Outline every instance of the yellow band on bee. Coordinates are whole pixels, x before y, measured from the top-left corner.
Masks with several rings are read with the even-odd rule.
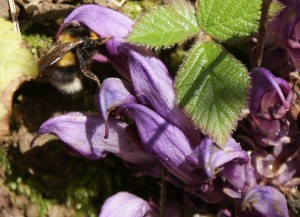
[[[69,52],[61,58],[58,62],[58,66],[63,67],[73,66],[73,65],[77,63],[76,57],[74,53],[73,52]]]
[[[70,34],[71,33],[66,32],[66,33],[61,34],[58,39],[58,41],[62,42],[63,43],[74,42],[78,41],[78,38],[75,37]]]

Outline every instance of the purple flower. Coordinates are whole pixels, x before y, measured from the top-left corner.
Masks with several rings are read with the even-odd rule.
[[[286,200],[283,194],[279,192],[276,188],[269,186],[260,186],[258,185],[249,190],[249,191],[242,201],[242,210],[245,212],[242,212],[241,216],[254,216],[275,217],[288,217],[289,215],[287,204]]]
[[[234,198],[238,198],[242,197],[242,193],[246,192],[248,188],[254,186],[256,183],[252,168],[249,162],[250,158],[246,152],[242,150],[240,146],[234,139],[230,138],[226,146],[222,149],[217,146],[212,140],[208,138],[204,138],[201,143],[187,159],[190,163],[194,165],[198,165],[205,173],[207,177],[208,183],[206,188],[204,184],[202,187],[205,192],[213,190],[218,184],[220,189],[229,196]],[[219,179],[215,179],[220,176],[224,182],[222,184]]]
[[[120,192],[108,198],[103,205],[100,212],[99,217],[114,217],[118,216],[127,217],[148,217],[155,216],[151,214],[151,208],[147,201],[144,200],[134,195],[127,192]]]
[[[95,97],[95,103],[98,112],[90,114],[78,113],[71,113],[52,118],[41,125],[37,136],[48,133],[53,134],[60,138],[71,152],[89,159],[100,159],[111,153],[132,164],[143,172],[157,177],[161,176],[161,165],[167,169],[168,173],[164,178],[185,189],[189,193],[209,203],[220,203],[229,198],[234,198],[236,204],[242,203],[243,213],[280,216],[278,213],[285,215],[287,211],[285,198],[277,189],[267,186],[258,186],[255,178],[253,165],[257,165],[250,162],[250,157],[233,138],[230,138],[226,146],[222,149],[208,137],[201,139],[201,133],[179,107],[176,102],[173,80],[170,76],[166,67],[153,53],[144,47],[128,44],[125,39],[132,27],[133,21],[123,14],[104,7],[93,5],[85,5],[74,10],[66,19],[57,34],[57,38],[69,22],[85,26],[102,37],[112,37],[106,44],[106,52],[95,54],[92,59],[99,62],[108,62],[118,71],[122,78],[108,78],[103,81]],[[253,81],[250,106],[252,130],[255,139],[265,145],[275,145],[288,135],[288,122],[285,117],[295,98],[287,82],[272,75],[268,70],[261,68],[256,68],[251,73]],[[102,207],[100,216],[152,216],[156,215],[149,203],[129,193],[121,192],[109,198]],[[218,215],[231,216],[230,210],[223,206]],[[284,203],[279,205],[281,211],[274,210],[278,201]],[[293,181],[289,179],[287,183]]]
[[[87,27],[96,33],[101,37],[114,37],[105,44],[108,53],[106,58],[102,58],[104,54],[96,54],[93,59],[102,62],[102,59],[108,60],[111,65],[126,79],[132,82],[134,93],[139,102],[147,106],[151,106],[158,113],[169,122],[177,126],[188,135],[194,134],[190,138],[192,141],[193,145],[197,145],[200,140],[200,135],[191,122],[177,105],[173,85],[173,81],[170,77],[167,69],[163,63],[149,50],[143,47],[131,45],[125,42],[125,38],[132,28],[133,21],[125,15],[113,10],[101,6],[93,5],[85,5],[76,9],[65,19],[64,23],[58,31],[57,38],[67,24],[72,23],[83,25]]]
[[[154,111],[144,106],[139,104],[132,103],[130,104],[126,104],[119,108],[119,110],[125,113],[128,117],[132,118],[135,122],[139,136],[142,142],[145,152],[152,155],[157,157],[163,165],[167,168],[170,173],[174,175],[181,180],[186,184],[192,185],[198,182],[199,184],[199,178],[193,175],[192,176],[192,172],[193,168],[185,161],[186,157],[192,153],[192,147],[188,139],[182,131],[178,128],[167,121]]]
[[[289,123],[285,116],[287,112],[291,107],[295,99],[295,95],[292,91],[288,83],[283,79],[275,77],[271,72],[264,68],[256,68],[251,71],[252,87],[250,91],[250,96],[251,96],[249,108],[251,117],[250,121],[253,138],[258,145],[269,146],[267,145],[276,146],[281,145],[285,142],[290,140],[287,137],[289,130]]]
[[[273,185],[274,186],[279,187],[284,186],[284,185],[292,180],[294,175],[295,175],[298,164],[297,165],[298,162],[294,160],[290,160],[286,162],[281,159],[275,157],[274,155],[265,153],[257,152],[255,152],[251,155],[253,167],[255,168],[255,172],[257,180],[258,181],[267,182]]]
[[[175,92],[173,88],[173,81],[163,63],[155,57],[153,53],[144,48],[131,45],[125,42],[125,37],[131,29],[133,22],[123,14],[100,6],[92,5],[85,5],[74,10],[67,18],[57,34],[58,38],[67,23],[76,23],[80,25],[84,25],[102,37],[114,36],[106,45],[110,63],[114,66],[117,60],[118,66],[123,66],[120,72],[128,82],[115,78],[108,78],[104,80],[95,98],[96,104],[100,114],[92,116],[88,114],[86,116],[89,121],[83,118],[74,118],[72,114],[54,118],[49,120],[40,127],[39,134],[50,133],[55,134],[65,142],[68,147],[87,158],[98,159],[104,157],[108,151],[124,159],[143,167],[152,163],[157,159],[168,169],[170,173],[186,185],[191,185],[199,182],[199,178],[192,174],[193,168],[185,162],[185,158],[192,153],[193,148],[200,143],[200,133],[177,105],[175,98]],[[114,117],[108,117],[113,110],[118,118],[125,115],[134,121],[136,130],[127,124],[120,122]],[[76,137],[68,136],[69,132],[73,132],[69,135],[76,134]],[[121,129],[116,129],[116,125],[122,125]]]
[[[108,118],[111,111],[112,111],[123,104],[136,102],[136,97],[132,94],[133,90],[132,91],[133,87],[127,82],[117,78],[108,78],[103,81],[103,82],[95,99],[96,103],[96,106],[100,112],[105,121],[106,126],[105,133],[105,138],[109,137],[108,136],[109,131],[108,126]]]
[[[274,47],[275,44],[282,49],[286,50],[290,59],[295,67],[299,69],[300,67],[300,45],[299,41],[300,37],[300,17],[299,13],[300,9],[300,2],[297,0],[279,0],[285,7],[281,13],[275,18],[273,22],[269,24],[268,28],[268,32],[267,43]]]
[[[99,217],[108,217],[112,216],[113,217],[117,216],[132,217],[155,217],[159,216],[159,206],[151,200],[147,201],[132,194],[127,192],[120,192],[108,198],[103,205],[100,212]],[[179,217],[182,216],[182,211],[178,202],[171,200],[167,200],[165,206],[165,216]]]
[[[241,149],[240,145],[233,139],[231,137],[225,147],[221,150],[211,139],[207,138],[204,138],[200,146],[198,150],[196,151],[200,153],[201,154],[198,154],[200,162],[202,169],[204,169],[207,175],[210,179],[212,179],[217,175],[215,174],[219,173],[221,168],[228,163],[234,161],[241,164],[245,164],[249,161],[249,157],[247,153]]]
[[[115,119],[111,119],[109,127],[110,135],[107,139],[104,138],[105,132],[105,122],[98,113],[90,114],[85,114],[77,112],[74,112],[49,119],[41,125],[36,138],[43,134],[49,133],[57,136],[66,144],[68,149],[73,153],[84,157],[88,159],[100,159],[105,157],[108,153],[112,153],[129,162],[145,166],[150,165],[155,163],[155,159],[151,156],[146,154],[142,149],[138,139],[128,131],[127,127],[128,125]]]

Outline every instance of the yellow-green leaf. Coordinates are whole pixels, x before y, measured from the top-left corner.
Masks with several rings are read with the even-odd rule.
[[[35,77],[38,73],[37,67],[32,55],[23,42],[21,36],[17,33],[13,31],[13,24],[10,22],[3,19],[0,19],[0,81],[0,126],[1,124],[0,136],[6,133],[8,127],[7,124],[11,107],[12,99],[13,94],[15,90],[24,79],[28,77]]]

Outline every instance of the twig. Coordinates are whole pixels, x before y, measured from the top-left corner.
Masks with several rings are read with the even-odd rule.
[[[110,0],[109,3],[110,1],[113,5],[114,6],[117,8],[119,8],[127,1],[125,0],[120,0],[122,1],[114,0]]]
[[[160,217],[164,217],[165,213],[165,209],[166,197],[166,192],[167,184],[165,178],[166,174],[166,170],[163,166],[162,175],[161,183],[160,200],[160,211],[159,215]]]
[[[14,0],[8,0],[9,4],[10,12],[12,20],[14,27],[14,31],[18,32],[21,36],[18,20],[17,17],[16,8]]]
[[[263,2],[261,15],[259,32],[257,40],[256,53],[254,63],[254,67],[258,67],[261,65],[263,56],[263,51],[265,44],[266,29],[266,25],[268,18],[268,14],[269,10],[272,0],[264,0]]]

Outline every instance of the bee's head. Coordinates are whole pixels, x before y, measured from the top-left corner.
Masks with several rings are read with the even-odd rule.
[[[58,35],[57,40],[62,43],[74,42],[79,40],[82,39],[91,39],[95,40],[100,38],[97,34],[86,27],[85,26],[74,23],[69,23],[71,24],[66,25],[62,32]]]

